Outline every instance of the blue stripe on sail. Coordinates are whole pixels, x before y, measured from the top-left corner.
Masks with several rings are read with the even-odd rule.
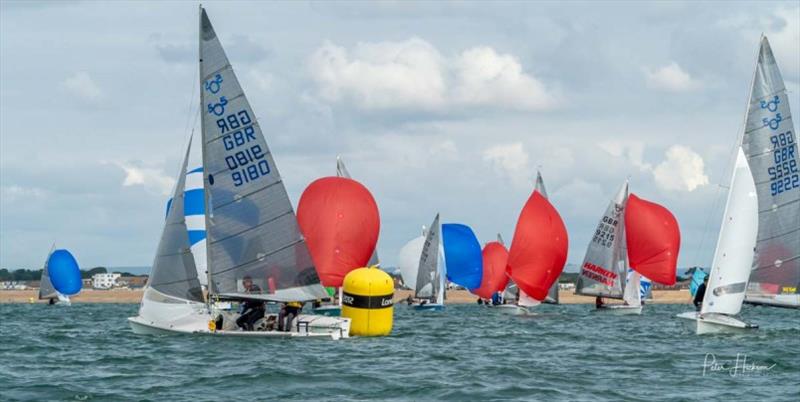
[[[185,209],[185,216],[196,215],[204,215],[204,194],[203,189],[194,189],[185,191],[184,207]]]
[[[460,224],[443,224],[441,233],[443,242],[447,272],[447,278],[451,281],[468,289],[473,290],[479,288],[481,285],[483,266],[482,265],[482,254],[480,244],[472,230],[468,226]]]
[[[203,171],[202,165],[201,167],[198,167],[188,172],[187,173],[187,174],[198,173],[202,173]]]
[[[193,245],[205,239],[206,237],[206,231],[202,230],[188,230],[188,234],[190,243],[190,245]]]

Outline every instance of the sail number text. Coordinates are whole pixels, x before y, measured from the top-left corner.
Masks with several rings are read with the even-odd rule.
[[[216,123],[223,135],[222,142],[226,152],[225,163],[231,173],[231,177],[235,186],[240,186],[255,180],[270,173],[270,167],[265,157],[265,153],[260,144],[250,142],[256,142],[255,128],[251,125],[252,120],[246,110],[242,110],[236,113],[231,114],[217,120]]]
[[[800,171],[798,167],[796,155],[796,145],[792,131],[786,131],[786,132],[770,136],[770,141],[772,145],[773,165],[768,167],[768,173],[770,177],[771,196],[795,189],[800,188]]]

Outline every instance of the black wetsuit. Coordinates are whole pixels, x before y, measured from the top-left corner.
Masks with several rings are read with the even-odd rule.
[[[264,302],[259,300],[248,300],[244,302],[242,313],[235,323],[240,327],[248,331],[253,331],[253,324],[260,319],[264,317],[266,308]],[[257,285],[253,285],[248,289],[247,293],[261,293],[261,288]]]
[[[706,290],[706,285],[707,284],[703,283],[697,289],[693,302],[698,312],[701,308]]]

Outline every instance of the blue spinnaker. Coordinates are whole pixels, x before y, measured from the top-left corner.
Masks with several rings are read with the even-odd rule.
[[[481,285],[483,267],[481,246],[474,233],[468,226],[461,224],[442,224],[442,236],[444,249],[447,278],[452,282],[471,290],[478,289]]]
[[[54,288],[63,295],[71,296],[80,292],[82,286],[81,273],[77,262],[69,251],[62,249],[58,249],[53,252],[49,258],[47,267],[50,280]]]

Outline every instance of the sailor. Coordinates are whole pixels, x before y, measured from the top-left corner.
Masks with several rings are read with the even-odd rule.
[[[491,302],[493,306],[500,305],[501,303],[500,298],[500,294],[499,292],[495,292],[492,296]]]
[[[292,323],[294,319],[299,315],[299,313],[302,308],[302,303],[295,301],[284,303],[279,314],[278,319],[278,330],[281,331],[290,332],[292,327]]]
[[[598,309],[603,308],[605,304],[603,298],[599,296],[597,296],[595,301],[596,309]]]
[[[700,311],[702,306],[707,286],[708,278],[707,275],[704,279],[702,284],[697,288],[693,302],[697,311]]]
[[[479,305],[483,305],[483,299],[479,297],[477,300],[477,304]]]
[[[409,294],[407,298],[406,297],[406,302],[409,306],[413,304],[414,300],[412,296],[412,295]]]
[[[236,321],[237,326],[247,331],[252,331],[255,322],[264,317],[265,311],[266,310],[264,302],[259,300],[246,300],[243,305],[242,313]],[[255,294],[261,293],[261,289],[258,285],[254,284],[250,276],[245,276],[243,279],[244,292]]]

